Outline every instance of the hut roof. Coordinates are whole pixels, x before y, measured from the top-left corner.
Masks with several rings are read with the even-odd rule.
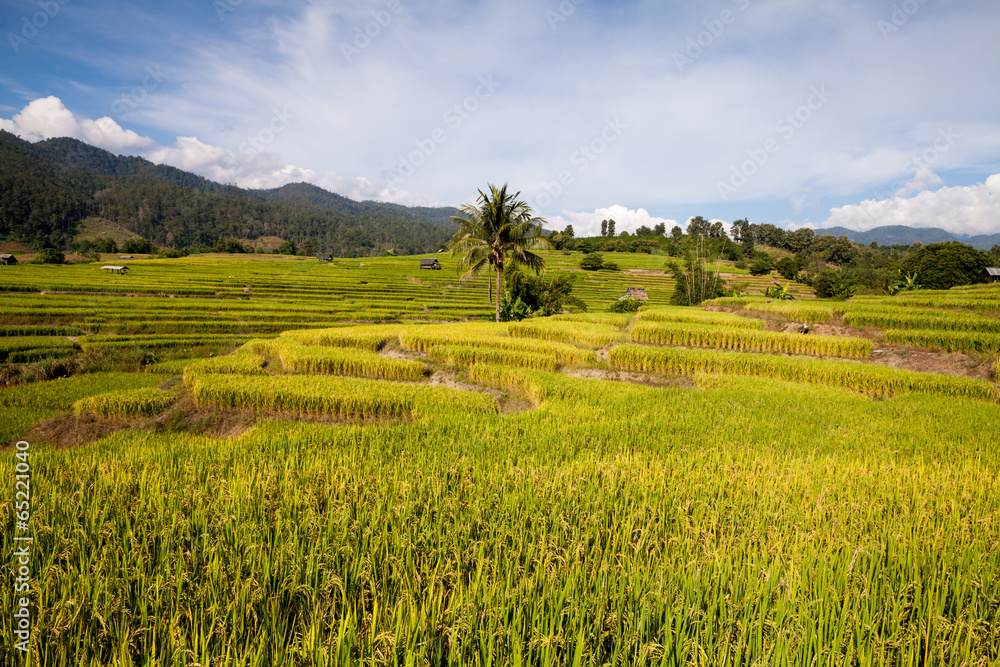
[[[648,301],[649,298],[644,288],[634,287],[630,287],[626,289],[625,293],[620,296],[619,299],[631,298],[644,301]]]

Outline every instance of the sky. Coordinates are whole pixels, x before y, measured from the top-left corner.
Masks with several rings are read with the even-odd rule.
[[[67,135],[120,154],[138,155],[222,182],[260,189],[303,180],[352,198],[420,205],[457,205],[474,201],[488,183],[507,183],[556,229],[571,223],[578,235],[597,233],[602,219],[615,218],[618,231],[664,222],[668,227],[697,215],[728,222],[743,218],[786,228],[842,226],[860,231],[891,224],[942,228],[958,234],[1000,234],[1000,3],[995,0],[691,0],[684,2],[641,0],[363,0],[302,2],[270,0],[180,0],[148,2],[76,0],[0,0],[0,127],[31,141]]]

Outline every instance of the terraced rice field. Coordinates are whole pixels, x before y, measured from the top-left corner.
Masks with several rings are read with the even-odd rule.
[[[967,324],[995,320],[1000,291],[986,288],[831,302],[721,300],[705,309],[669,307],[647,280],[652,303],[631,316],[603,312],[631,278],[586,274],[577,286],[591,311],[501,324],[474,319],[489,314],[485,281],[461,286],[448,271],[418,272],[398,257],[328,266],[291,261],[211,260],[151,264],[150,281],[127,275],[137,289],[211,289],[209,275],[259,276],[247,293],[235,278],[207,294],[188,297],[5,293],[0,300],[20,309],[5,340],[39,336],[99,350],[148,345],[168,357],[137,373],[91,373],[0,390],[4,443],[22,436],[42,419],[68,430],[103,427],[90,445],[68,447],[32,442],[32,665],[751,665],[988,665],[1000,663],[1000,459],[996,445],[1000,392],[997,380],[916,372],[871,364],[871,348],[889,341],[888,326],[928,345],[995,333]],[[845,323],[853,316],[854,336],[816,336],[775,332],[774,320]],[[11,449],[0,455],[0,475],[13,480],[17,461]],[[1,566],[13,578],[14,542],[4,539]],[[13,532],[14,506],[0,503],[6,534]],[[14,614],[11,595],[0,597],[0,616]],[[653,260],[642,255],[624,268],[651,268]],[[3,625],[4,648],[13,645],[10,624]],[[987,349],[983,363],[1000,365]]]

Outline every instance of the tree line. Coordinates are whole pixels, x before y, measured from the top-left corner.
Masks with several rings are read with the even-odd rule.
[[[309,238],[320,249],[339,256],[371,256],[391,250],[408,254],[432,251],[446,242],[455,228],[446,220],[455,209],[415,209],[375,202],[355,202],[303,183],[272,190],[255,191],[219,184],[180,170],[151,163],[141,158],[117,156],[73,139],[54,139],[33,144],[0,130],[0,239],[17,240],[36,249],[51,248],[70,252],[80,222],[91,215],[105,218],[147,239],[157,247],[195,250],[212,249],[221,238],[245,242],[265,236],[277,236],[299,247]]]

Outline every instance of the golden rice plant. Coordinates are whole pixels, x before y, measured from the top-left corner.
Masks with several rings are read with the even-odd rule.
[[[630,329],[630,339],[635,342],[663,345],[718,348],[752,352],[759,352],[863,358],[870,356],[873,342],[867,339],[852,337],[789,334],[749,329],[703,325],[690,323],[662,324],[647,322],[638,322]]]
[[[336,347],[350,347],[378,351],[389,341],[395,339],[403,328],[399,325],[360,325],[355,326],[324,329],[285,331],[280,338],[293,340],[304,345],[312,345]]]
[[[75,402],[72,407],[74,412],[78,414],[89,411],[101,416],[118,418],[155,415],[170,407],[176,398],[173,393],[154,388],[141,388],[132,390],[107,392],[81,399]]]
[[[498,408],[494,400],[480,393],[460,391],[448,388],[356,378],[300,375],[282,376],[234,376],[215,374],[192,373],[189,368],[183,378],[197,404],[224,409],[249,409],[309,415],[323,415],[341,418],[360,418],[422,416],[443,411],[471,411],[481,413],[496,413]]]
[[[537,369],[542,370],[555,370],[558,362],[555,354],[536,353],[476,345],[444,345],[431,347],[427,353],[432,357],[453,365],[467,366],[479,363],[493,364]]]
[[[602,324],[610,325],[620,329],[625,327],[632,320],[635,315],[635,313],[585,312],[583,313],[557,314],[547,318],[551,321],[557,321],[580,322]]]
[[[886,329],[883,333],[884,339],[889,342],[939,348],[952,352],[971,352],[990,353],[1000,351],[1000,333],[963,331],[904,329]]]
[[[537,354],[554,354],[559,363],[587,363],[596,360],[596,352],[565,343],[512,337],[507,334],[505,326],[502,330],[496,327],[505,325],[493,325],[493,330],[484,334],[480,327],[472,326],[463,323],[440,326],[414,326],[401,332],[399,336],[399,342],[403,348],[411,351],[426,352],[437,346],[475,346]]]
[[[691,375],[698,373],[723,373],[767,377],[841,387],[874,396],[892,396],[912,391],[941,394],[994,402],[1000,401],[1000,387],[981,380],[909,371],[870,364],[718,351],[663,348],[624,345],[613,348],[609,354],[609,364],[614,367],[645,372]]]
[[[504,390],[516,392],[524,396],[536,407],[548,398],[548,391],[533,375],[524,369],[512,368],[506,365],[500,365],[485,363],[476,363],[469,368],[469,377],[476,382]]]
[[[596,348],[603,347],[623,340],[624,336],[619,327],[614,325],[605,323],[547,320],[547,318],[539,318],[534,320],[513,323],[509,325],[509,332],[512,337],[519,338],[529,338],[554,341]]]
[[[425,375],[426,369],[424,365],[416,361],[384,357],[368,349],[292,344],[283,341],[278,350],[278,356],[284,368],[301,373],[322,373],[405,380],[419,380]]]
[[[264,357],[249,351],[245,348],[233,354],[205,359],[186,364],[184,368],[185,372],[245,375],[265,375],[267,371],[263,368],[265,361]]]
[[[746,317],[724,312],[699,310],[695,308],[683,307],[663,307],[646,310],[638,314],[637,321],[654,322],[685,322],[738,327],[753,329],[764,329],[766,323],[760,319]]]
[[[1000,333],[1000,318],[988,317],[966,312],[940,309],[862,305],[853,308],[844,314],[845,324],[859,328],[867,326],[883,328],[906,329],[932,329]]]

